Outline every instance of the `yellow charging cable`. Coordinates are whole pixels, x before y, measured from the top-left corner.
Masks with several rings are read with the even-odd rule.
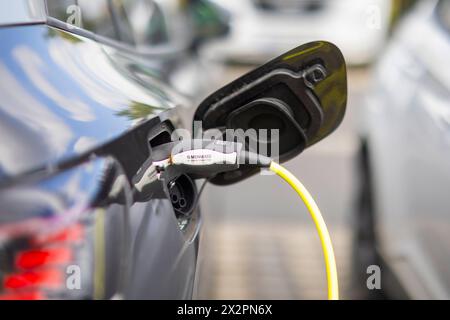
[[[300,181],[291,173],[286,169],[277,163],[271,161],[270,170],[285,180],[299,195],[305,204],[313,219],[320,238],[325,260],[328,289],[328,300],[339,300],[339,294],[337,270],[335,256],[330,236],[326,225],[319,208],[310,194]]]

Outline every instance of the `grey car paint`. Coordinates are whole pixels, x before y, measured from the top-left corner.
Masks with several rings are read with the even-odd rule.
[[[166,56],[143,57],[112,42],[104,42],[82,33],[76,34],[62,24],[49,26],[45,18],[29,20],[24,13],[20,21],[0,27],[0,73],[0,116],[2,139],[0,150],[0,203],[2,210],[0,217],[0,256],[23,252],[24,248],[15,242],[17,236],[27,239],[31,236],[48,237],[48,234],[75,224],[82,225],[84,237],[77,245],[67,244],[74,252],[70,263],[82,267],[83,283],[81,292],[72,291],[64,287],[64,280],[57,287],[37,286],[41,298],[96,299],[116,298],[131,299],[163,298],[186,299],[192,298],[198,251],[198,236],[201,224],[199,209],[189,217],[180,219],[175,213],[161,186],[161,197],[148,195],[150,201],[133,203],[133,178],[151,158],[151,134],[188,126],[189,122],[181,117],[182,109],[192,107],[189,101],[177,92],[164,79],[177,68],[165,69]],[[8,260],[8,268],[0,270],[0,276],[5,279],[22,273]],[[44,1],[23,1],[23,7],[44,5]],[[0,288],[0,297],[16,293],[10,288]],[[46,197],[29,197],[30,194],[46,194]],[[7,5],[6,1],[1,1],[0,12]],[[53,245],[49,239],[44,245]]]

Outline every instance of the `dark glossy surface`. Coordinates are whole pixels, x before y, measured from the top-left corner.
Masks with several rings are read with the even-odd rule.
[[[57,245],[71,250],[71,258],[59,265],[52,276],[57,278],[57,284],[41,283],[37,288],[40,298],[73,299],[136,298],[167,298],[186,299],[192,297],[198,250],[197,250],[200,219],[198,210],[183,219],[177,217],[167,196],[163,180],[142,199],[136,196],[135,177],[152,162],[150,143],[162,132],[182,127],[178,107],[189,102],[176,93],[164,80],[170,78],[177,68],[167,69],[167,59],[155,57],[148,59],[42,24],[0,28],[0,205],[3,210],[0,216],[0,257],[9,256],[8,265],[0,265],[0,277],[23,280],[25,270],[16,267],[15,257],[34,249],[46,249]],[[80,266],[82,274],[82,291],[72,291],[65,287],[67,265]],[[81,226],[84,237],[73,243],[54,239],[52,235]],[[16,294],[15,288],[0,285],[0,300]],[[35,242],[40,237],[46,238],[44,242]],[[27,292],[31,286],[22,283]],[[176,64],[183,64],[179,56]]]
[[[110,60],[103,50],[101,45],[43,25],[0,29],[1,50],[0,55],[0,131],[2,138],[2,146],[0,150],[0,172],[2,177],[20,174],[36,168],[51,165],[58,161],[76,156],[114,139],[131,128],[140,120],[150,118],[173,106],[157,81],[147,82],[147,88],[127,79],[127,69],[122,70]]]
[[[0,289],[0,299],[5,296],[31,290],[40,294],[43,298],[68,299],[104,299],[119,294],[125,290],[123,281],[132,262],[129,258],[130,246],[128,209],[131,204],[130,192],[119,164],[110,158],[99,158],[56,174],[38,179],[31,177],[14,186],[0,190],[0,201],[2,208],[0,219],[0,254],[2,261],[0,272],[4,280]],[[59,263],[55,265],[50,261],[29,259],[25,267],[17,258],[35,252],[47,252],[56,249],[67,253],[59,257]],[[72,290],[66,286],[65,274],[70,266],[79,268],[81,277],[79,290]],[[27,272],[37,273],[41,272],[40,263],[52,271],[52,276],[42,276],[38,282],[32,285],[23,280],[19,282],[10,279],[26,277]]]

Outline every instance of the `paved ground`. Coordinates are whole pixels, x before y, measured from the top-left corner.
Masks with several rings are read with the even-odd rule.
[[[224,188],[208,185],[202,206],[205,217],[204,251],[205,259],[200,282],[199,298],[226,299],[317,299],[326,298],[326,287],[324,265],[319,239],[309,215],[303,205],[291,189],[275,176],[257,176],[236,185]],[[340,128],[331,136],[322,142],[306,151],[299,157],[287,163],[287,167],[305,184],[317,201],[327,222],[335,247],[339,271],[342,296],[347,298],[351,278],[350,261],[351,215],[355,185],[355,156],[357,148],[356,120],[368,82],[368,71],[363,69],[349,71],[349,103],[346,118]],[[243,69],[230,69],[224,78],[224,82],[241,74]]]

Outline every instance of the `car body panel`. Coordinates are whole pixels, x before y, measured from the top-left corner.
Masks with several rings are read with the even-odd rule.
[[[170,109],[174,105],[162,89],[148,82],[146,88],[128,80],[123,71],[118,70],[103,51],[101,45],[44,25],[35,25],[0,29],[0,38],[2,39],[1,68],[3,84],[1,88],[2,100],[0,104],[3,115],[2,120],[2,137],[8,137],[2,145],[1,164],[3,175],[16,175],[40,166],[49,165],[54,162],[81,154],[99,144],[103,144],[117,137],[130,128],[136,121],[152,117],[164,110]],[[136,108],[141,109],[140,118],[135,119],[131,116]]]
[[[72,228],[74,224],[82,225],[84,237],[77,243],[62,241],[60,245],[65,249],[80,248],[63,264],[57,264],[55,273],[31,292],[33,298],[52,299],[169,299],[189,299],[193,296],[201,219],[198,207],[189,217],[179,218],[166,194],[165,181],[159,182],[157,194],[149,194],[144,202],[135,200],[135,178],[151,161],[151,139],[162,132],[167,132],[169,137],[175,128],[188,128],[190,122],[181,117],[193,104],[166,82],[176,72],[177,68],[164,69],[164,57],[141,55],[42,23],[0,27],[0,124],[2,142],[0,146],[0,195],[11,202],[2,201],[3,217],[22,217],[23,209],[20,202],[14,200],[24,190],[31,194],[42,195],[49,183],[53,186],[46,197],[23,198],[30,200],[30,214],[17,223],[18,233],[10,234],[0,232],[0,261],[5,256],[16,256],[16,260],[7,259],[7,269],[0,269],[1,279],[23,279],[25,270],[17,269],[17,256],[39,248],[46,249],[55,245],[54,235]],[[81,288],[74,291],[65,285],[71,266],[80,267],[82,277]],[[13,287],[0,288],[0,299],[32,297],[18,295]],[[45,238],[48,242],[36,244],[29,239],[31,231],[34,238]],[[27,239],[25,248],[16,242],[16,237]],[[50,219],[54,219],[53,228],[46,228]],[[86,191],[93,189],[91,197],[86,197]],[[5,228],[9,230],[9,220],[5,220]],[[182,65],[179,55],[177,64]],[[31,216],[38,220],[27,220]]]
[[[447,264],[450,258],[448,232],[450,225],[448,187],[450,183],[450,142],[449,138],[450,100],[450,78],[445,67],[450,51],[449,32],[440,25],[436,15],[436,1],[424,1],[401,25],[387,51],[376,69],[376,79],[362,127],[363,136],[369,146],[370,162],[375,183],[376,225],[380,252],[412,298],[429,298],[448,299],[450,295],[450,275]]]

